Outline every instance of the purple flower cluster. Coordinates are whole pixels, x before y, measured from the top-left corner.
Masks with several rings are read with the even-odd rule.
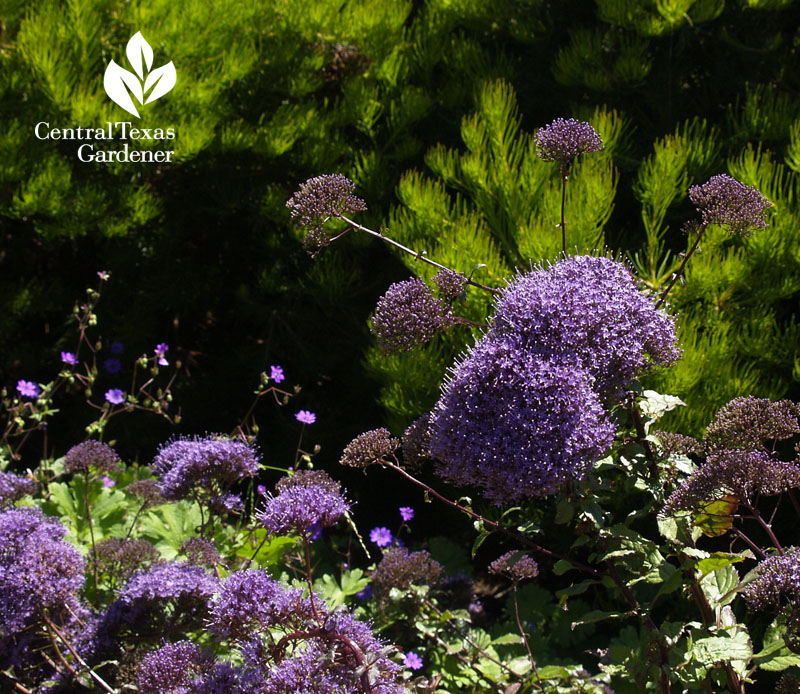
[[[538,576],[538,565],[533,559],[519,551],[512,550],[502,555],[489,565],[489,571],[492,573],[505,575],[515,583]]]
[[[796,605],[800,604],[800,549],[791,547],[782,555],[774,555],[760,562],[757,568],[757,577],[745,587],[743,594],[750,608],[756,610],[763,610],[773,607],[779,607],[785,600]]]
[[[110,473],[117,472],[120,466],[120,459],[116,451],[108,445],[96,440],[87,440],[69,449],[63,460],[64,471],[68,473],[87,473],[91,470]]]
[[[722,174],[711,177],[705,184],[689,187],[689,197],[701,216],[703,224],[716,224],[727,227],[731,234],[744,237],[752,234],[754,228],[767,228],[766,212],[772,205],[755,187],[745,185],[728,175]]]
[[[214,492],[214,496],[234,483],[246,477],[253,477],[258,474],[259,457],[252,447],[242,442],[215,436],[209,436],[205,438],[180,438],[162,447],[153,462],[152,467],[155,473],[160,476],[161,491],[164,498],[170,500],[184,498],[194,490],[200,488],[208,492]]]
[[[437,288],[441,297],[447,301],[454,301],[462,296],[465,290],[467,283],[467,277],[461,273],[446,269],[441,269],[433,278],[433,283]]]
[[[310,250],[329,244],[329,240],[324,231],[324,225],[327,220],[367,209],[363,200],[354,195],[355,185],[352,181],[340,174],[318,176],[308,180],[300,186],[300,190],[292,195],[286,205],[289,209],[292,218],[302,228],[308,232],[303,245]]]
[[[137,684],[142,694],[188,694],[199,691],[200,682],[196,682],[196,667],[200,664],[202,655],[199,649],[189,641],[180,641],[175,643],[166,644],[157,650],[147,654],[139,665],[137,676]]]
[[[94,545],[93,558],[96,567],[99,572],[112,574],[118,577],[127,578],[136,571],[140,571],[143,565],[155,563],[160,557],[159,553],[151,543],[145,540],[137,539],[106,538]]]
[[[130,577],[115,602],[111,603],[105,611],[98,615],[92,627],[94,634],[86,638],[90,648],[96,656],[108,651],[108,655],[117,648],[121,637],[126,633],[137,634],[168,633],[171,629],[178,632],[200,628],[207,615],[207,607],[210,597],[220,589],[217,579],[201,567],[182,562],[156,562]]]
[[[287,587],[274,579],[265,570],[249,570],[232,573],[223,583],[220,591],[210,603],[209,618],[210,630],[220,638],[237,641],[246,641],[257,631],[265,632],[277,626],[285,628],[301,628],[304,623],[312,618],[311,600],[303,596],[302,590]]]
[[[403,458],[405,465],[412,468],[417,467],[422,463],[422,461],[431,457],[429,449],[430,441],[430,414],[425,414],[414,421],[405,431],[401,439]]]
[[[754,504],[756,495],[776,495],[800,486],[800,464],[782,461],[765,451],[729,449],[719,449],[708,454],[706,462],[701,466],[669,496],[662,512],[666,515],[673,515],[679,512],[695,512],[702,509],[710,503],[727,495],[733,495],[742,502]]]
[[[36,490],[36,485],[33,480],[26,477],[22,477],[12,473],[4,472],[0,472],[0,508],[10,505],[14,502],[29,494],[33,494]]]
[[[672,364],[682,354],[677,347],[674,320],[665,312],[656,310],[650,299],[638,290],[635,279],[624,265],[604,257],[578,256],[568,258],[548,268],[542,266],[516,278],[497,301],[490,336],[512,339],[516,344],[545,358],[559,357],[582,366],[594,379],[594,388],[603,399],[617,395],[650,366]]]
[[[605,453],[613,440],[614,428],[605,408],[622,394],[635,378],[651,367],[669,364],[679,358],[673,321],[667,314],[657,311],[651,301],[639,291],[634,278],[624,265],[602,257],[580,256],[567,258],[545,269],[544,265],[516,278],[497,300],[490,330],[451,369],[439,400],[430,415],[427,431],[416,424],[409,441],[438,460],[438,473],[456,484],[482,486],[487,497],[500,504],[551,493],[567,480],[578,479]]]
[[[0,512],[0,626],[0,641],[19,633],[33,624],[45,609],[57,614],[64,610],[65,604],[73,603],[84,582],[84,561],[77,549],[65,541],[66,529],[58,520],[45,517],[38,508],[10,508]]]
[[[425,550],[409,553],[406,548],[393,548],[386,552],[374,571],[371,578],[375,597],[379,600],[387,599],[392,588],[403,590],[409,588],[412,584],[423,585],[437,584],[444,572],[443,567]]]
[[[121,592],[119,598],[120,602],[130,607],[136,607],[147,603],[175,601],[185,598],[193,598],[205,603],[218,589],[218,581],[201,567],[182,562],[172,563],[157,563],[130,578]]]
[[[232,679],[238,677],[239,691],[263,694],[283,694],[287,692],[361,694],[365,680],[375,694],[402,694],[405,690],[398,682],[399,666],[388,659],[386,646],[374,636],[369,625],[357,620],[346,610],[331,612],[318,596],[313,602],[301,590],[283,585],[261,569],[233,573],[225,581],[210,605],[209,627],[212,635],[240,646],[243,663],[238,673],[228,672]],[[266,647],[263,639],[267,634],[270,646]]]
[[[143,508],[149,508],[164,502],[161,492],[161,487],[156,479],[143,479],[134,481],[127,485],[126,491],[133,494],[139,498],[142,504]]]
[[[395,452],[400,446],[399,440],[391,436],[387,428],[380,428],[360,434],[345,447],[339,464],[353,467],[362,468],[378,463],[385,457]]]
[[[213,567],[222,561],[221,555],[212,542],[202,538],[196,537],[192,537],[185,541],[181,547],[181,551],[187,558],[189,564],[200,566]]]
[[[381,348],[387,352],[409,351],[419,345],[427,342],[452,324],[452,318],[449,307],[441,300],[436,298],[428,285],[418,277],[392,284],[376,305],[376,310],[372,320],[371,331],[376,337]]]
[[[300,471],[289,477],[283,478],[276,487],[278,494],[265,497],[264,506],[257,512],[257,518],[271,534],[279,535],[294,532],[306,534],[316,523],[325,528],[334,525],[351,507],[341,494],[340,485],[322,471]]]
[[[600,151],[605,148],[601,137],[588,122],[571,119],[558,118],[550,124],[537,130],[534,136],[534,142],[537,156],[546,161],[556,162],[562,175],[567,175],[574,159],[581,154]]]
[[[438,473],[455,484],[481,486],[488,498],[502,504],[551,493],[567,480],[581,477],[590,466],[605,453],[613,439],[615,429],[592,388],[590,376],[578,364],[544,358],[508,340],[482,339],[453,370],[431,415],[430,451],[439,460]]]
[[[800,633],[800,548],[788,547],[783,555],[773,555],[759,563],[756,569],[757,577],[746,586],[743,593],[749,609],[756,611],[772,609],[787,609],[787,634],[796,640]]]
[[[750,396],[734,398],[720,410],[706,429],[704,439],[709,448],[767,449],[767,442],[789,438],[800,432],[800,406],[788,400],[776,402],[765,399]]]

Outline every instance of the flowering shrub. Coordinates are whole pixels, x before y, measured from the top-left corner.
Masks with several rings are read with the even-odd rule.
[[[340,464],[363,471],[378,465],[422,489],[426,499],[469,519],[476,533],[471,552],[439,536],[420,537],[422,506],[397,505],[367,533],[359,531],[358,503],[302,446],[318,415],[302,408],[285,417],[299,432],[295,455],[285,468],[265,464],[255,445],[259,428],[252,409],[230,435],[174,437],[157,451],[150,466],[127,464],[102,437],[110,414],[146,409],[163,415],[169,402],[107,392],[88,438],[26,475],[0,471],[0,682],[17,692],[100,692],[276,694],[398,694],[448,692],[724,692],[742,694],[751,681],[788,692],[800,667],[800,620],[797,539],[800,409],[795,403],[739,396],[720,409],[700,439],[654,430],[657,421],[684,402],[645,388],[639,381],[681,356],[666,301],[671,284],[656,298],[644,292],[627,266],[603,256],[566,256],[518,275],[501,288],[485,286],[416,254],[439,269],[431,287],[420,277],[395,286],[382,299],[372,323],[377,338],[392,349],[406,351],[453,324],[475,329],[441,385],[439,399],[398,437],[386,426],[361,433],[341,451]],[[347,179],[323,176],[306,184],[289,205],[318,248],[333,242],[328,221],[390,241],[347,217],[364,207]],[[698,235],[710,224],[759,227],[765,206],[752,192],[714,179],[692,199],[705,211]],[[18,459],[19,447],[52,412],[53,385],[19,381],[15,399],[6,401],[5,457]],[[564,122],[539,132],[539,147],[561,167],[601,146],[581,124]],[[285,407],[300,390],[282,390],[283,368],[271,364],[255,393]],[[458,316],[475,291],[489,292],[494,300],[483,323]],[[62,354],[64,379],[91,385],[99,375],[95,364],[78,380],[79,351]],[[154,374],[168,363],[163,342],[140,362]],[[429,485],[426,461],[437,478],[461,488],[459,497]],[[112,343],[111,354],[124,355],[124,345]]]

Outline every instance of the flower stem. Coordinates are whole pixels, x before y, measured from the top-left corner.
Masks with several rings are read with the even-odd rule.
[[[304,547],[304,555],[306,571],[306,577],[309,589],[309,595],[312,613],[318,624],[320,621],[318,613],[316,609],[313,587],[313,578],[310,557],[310,544],[307,535],[303,531],[302,536]]]
[[[515,581],[512,586],[512,590],[514,602],[516,622],[534,672],[538,681],[540,690],[542,687],[542,681],[534,658],[531,651],[527,637],[521,623],[517,594],[517,586]]]
[[[342,220],[349,224],[355,229],[363,232],[380,239],[386,243],[415,257],[415,258],[440,269],[447,270],[451,269],[426,257],[423,252],[417,252],[407,247],[380,233],[363,226],[344,216],[340,216]],[[468,278],[466,283],[477,288],[487,291],[494,294],[502,294],[501,290],[478,283]]]
[[[745,533],[735,526],[732,526],[731,528],[737,536],[741,539],[762,559],[766,558],[766,555],[761,548],[758,547]]]
[[[562,236],[562,252],[565,258],[566,256],[566,235],[565,212],[566,188],[568,179],[568,175],[566,174],[562,176],[561,215],[561,220],[560,224]]]
[[[535,551],[555,559],[562,559],[570,564],[575,568],[594,575],[599,575],[598,571],[567,556],[562,555],[547,549],[537,544],[524,535],[520,535],[509,530],[498,523],[490,520],[480,514],[445,497],[428,485],[414,477],[401,467],[398,462],[393,463],[383,458],[380,463],[394,470],[424,490],[433,497],[479,521],[488,526],[492,529],[506,534]]]
[[[89,674],[104,690],[110,694],[117,694],[117,691],[108,685],[80,656],[70,643],[64,636],[50,619],[45,614],[44,619],[50,630],[52,642],[60,658],[67,666],[69,670],[76,674],[74,669],[63,659],[56,645],[54,636],[57,636],[68,649],[83,669],[85,669]]]
[[[89,527],[92,550],[93,583],[94,591],[94,603],[97,604],[97,558],[95,550],[95,537],[93,527],[93,522],[90,509],[89,496],[89,491],[90,479],[88,471],[84,474],[85,482],[85,491],[84,498],[86,509],[87,522]]]
[[[643,612],[639,603],[635,596],[628,586],[622,581],[612,560],[608,559],[606,563],[610,577],[617,586],[626,600],[634,611],[644,620],[646,626],[654,635],[654,639],[657,643],[661,659],[660,668],[661,675],[660,682],[662,694],[670,694],[671,688],[669,674],[669,652],[665,642],[651,616]]]
[[[689,252],[685,255],[681,264],[677,271],[673,276],[669,284],[664,291],[655,306],[656,309],[660,308],[664,303],[669,292],[678,280],[682,276],[689,258],[691,257],[696,250],[703,236],[706,229],[706,225],[702,225],[697,233],[697,237]]]
[[[749,504],[745,504],[751,514],[752,518],[756,520],[761,525],[780,554],[783,555],[784,553],[783,547],[775,534],[770,524],[766,523],[757,508]]]

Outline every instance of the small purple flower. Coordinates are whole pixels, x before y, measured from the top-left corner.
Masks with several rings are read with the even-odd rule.
[[[451,325],[453,321],[450,309],[441,299],[436,298],[428,285],[418,277],[392,284],[378,301],[372,321],[371,331],[376,338],[381,349],[386,352],[410,351],[420,345],[428,342]]]
[[[273,365],[269,368],[271,369],[270,376],[271,380],[275,381],[275,383],[280,383],[285,380],[284,372],[282,367],[277,365]]]
[[[199,488],[218,494],[220,490],[227,490],[236,482],[245,477],[255,477],[258,473],[258,455],[255,449],[238,440],[230,440],[220,436],[211,435],[204,438],[179,438],[161,447],[152,464],[153,471],[161,478],[160,487],[163,495],[166,499],[175,500],[183,498]]]
[[[115,374],[120,372],[122,368],[121,362],[118,358],[114,357],[110,357],[105,359],[103,363],[103,367],[107,373],[111,374]]]
[[[78,365],[79,361],[74,353],[66,351],[62,351],[60,357],[61,355],[61,361],[66,364],[71,365]]]
[[[105,400],[114,405],[118,405],[122,404],[125,400],[124,392],[120,389],[115,388],[113,389],[109,389],[105,394]]]
[[[267,490],[265,486],[266,485],[258,485],[257,487],[257,491],[260,495],[264,496],[267,494]]]
[[[391,544],[393,540],[392,532],[386,527],[376,527],[371,530],[369,539],[379,547],[385,547]]]
[[[373,591],[372,585],[368,585],[354,595],[360,600],[365,601],[371,599]]]
[[[534,140],[537,156],[543,160],[557,162],[561,175],[567,175],[574,159],[581,154],[600,151],[605,147],[601,137],[588,122],[569,119],[557,118],[550,124],[538,130],[534,136]]]
[[[87,473],[92,467],[96,470],[111,473],[119,470],[120,458],[114,449],[102,442],[90,439],[74,446],[64,455],[64,471],[68,473]]]
[[[95,274],[103,281],[107,281],[110,277],[110,273],[107,271],[99,271]]]
[[[399,507],[399,511],[403,521],[409,521],[413,519],[415,514],[414,509],[410,507]]]
[[[353,194],[356,184],[341,174],[319,176],[308,180],[300,186],[300,190],[292,195],[286,205],[289,209],[291,216],[299,226],[308,232],[303,242],[304,247],[311,252],[329,244],[330,240],[323,227],[329,218],[336,218],[366,209],[365,202]]]
[[[104,487],[109,488],[115,486],[115,481],[110,478],[106,476],[104,476],[100,478],[103,483]]]
[[[159,366],[168,366],[169,364],[168,360],[165,357],[166,352],[169,350],[169,346],[165,343],[159,343],[155,349],[155,354],[157,358],[157,362]]]
[[[276,484],[277,495],[268,495],[263,506],[257,514],[257,518],[271,534],[285,534],[292,531],[307,535],[315,531],[317,527],[329,527],[336,524],[339,518],[349,510],[350,505],[341,494],[341,486],[322,471],[300,471],[289,477],[284,478]]]
[[[382,462],[385,456],[390,455],[396,451],[400,444],[399,440],[391,436],[390,432],[384,427],[361,434],[346,446],[340,461],[341,465],[363,468],[373,464]]]
[[[384,552],[383,556],[373,572],[371,578],[375,597],[379,602],[388,599],[392,589],[407,590],[412,584],[421,585],[431,585],[439,582],[444,572],[443,567],[425,550],[409,553],[407,549],[392,547]]]
[[[309,411],[304,410],[300,410],[295,416],[296,419],[304,424],[313,424],[316,420],[316,415]]]
[[[725,173],[711,177],[705,184],[689,187],[689,198],[700,213],[704,224],[716,224],[726,227],[731,234],[745,237],[752,234],[754,228],[764,228],[768,226],[766,219],[767,209],[774,205],[754,187],[745,185]]]
[[[507,552],[489,565],[489,573],[500,574],[504,574],[516,584],[520,581],[538,576],[539,571],[537,563],[527,555],[520,551],[512,550]]]
[[[112,354],[121,354],[124,350],[124,344],[120,341],[111,341],[109,349]]]
[[[24,397],[35,398],[40,394],[41,390],[37,384],[31,381],[19,380],[16,387],[17,391]]]
[[[410,651],[404,657],[403,662],[404,666],[412,670],[420,670],[423,666],[423,662],[419,655],[415,653]]]
[[[31,479],[8,472],[0,472],[0,508],[10,504],[26,495],[35,493],[36,489],[36,485]]]
[[[467,277],[461,273],[446,269],[442,269],[434,276],[432,281],[438,289],[441,297],[448,301],[454,301],[464,295],[465,288],[467,284]]]

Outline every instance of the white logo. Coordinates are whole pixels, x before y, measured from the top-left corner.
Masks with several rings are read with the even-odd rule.
[[[106,92],[112,101],[134,116],[140,117],[131,95],[135,96],[141,106],[150,103],[168,93],[176,85],[176,71],[172,61],[151,71],[150,69],[153,61],[153,50],[139,31],[129,41],[126,47],[126,55],[135,74],[121,67],[112,60],[105,71],[104,86]],[[149,90],[149,95],[144,99]]]

